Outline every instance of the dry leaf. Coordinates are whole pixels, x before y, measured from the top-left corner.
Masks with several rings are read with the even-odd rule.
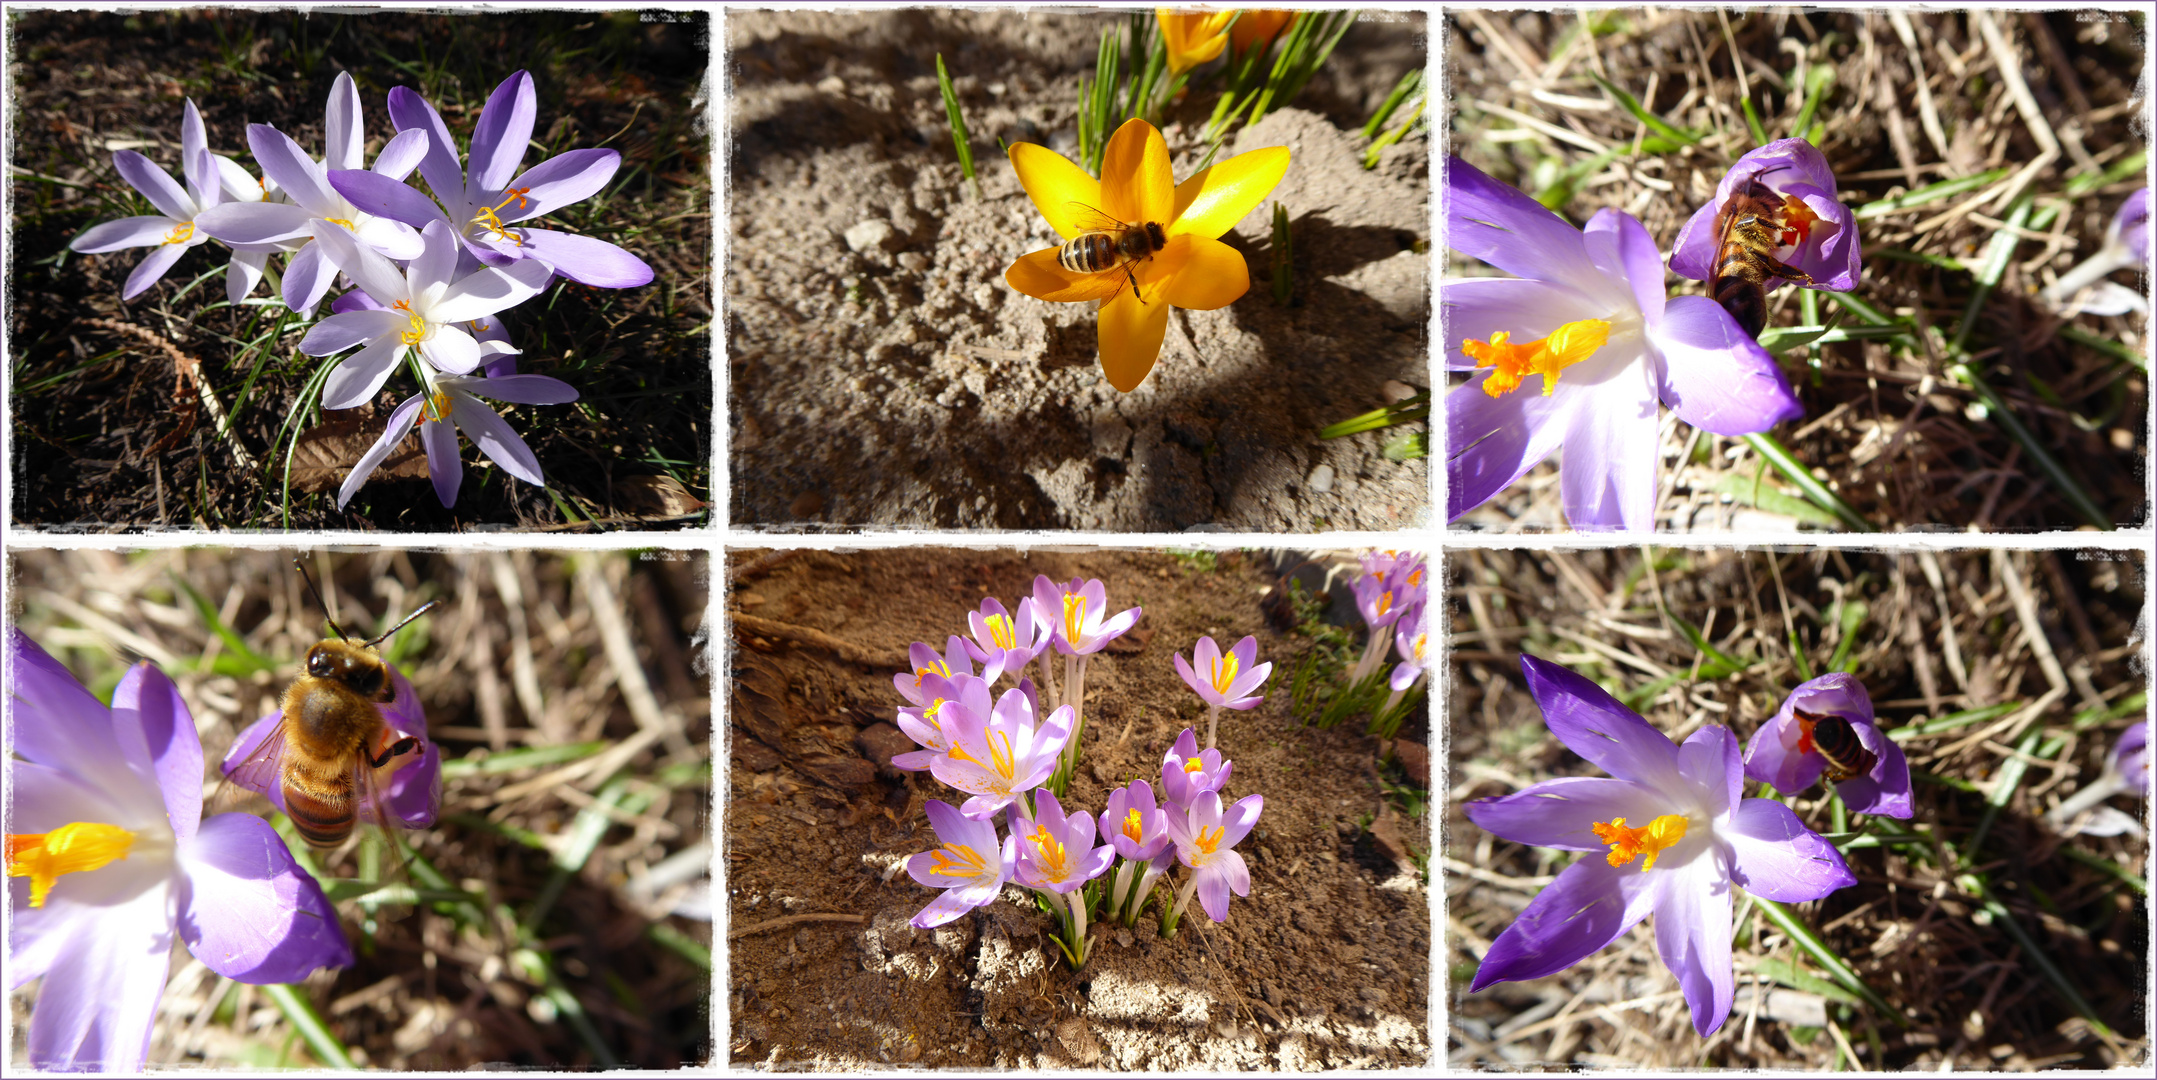
[[[379,420],[339,420],[327,422],[300,435],[291,462],[291,489],[305,493],[328,493],[338,488],[350,470],[382,434]],[[377,468],[373,475],[376,479],[423,479],[430,476],[423,447],[414,429]]]
[[[639,475],[622,478],[615,483],[618,507],[627,514],[643,517],[676,517],[692,513],[708,505],[693,496],[678,480],[666,475]]]

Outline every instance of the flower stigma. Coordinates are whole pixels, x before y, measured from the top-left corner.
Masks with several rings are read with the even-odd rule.
[[[1687,830],[1687,819],[1684,815],[1666,814],[1656,818],[1645,828],[1631,828],[1625,825],[1626,817],[1617,817],[1608,823],[1593,823],[1592,828],[1600,840],[1611,847],[1606,860],[1611,867],[1622,867],[1645,853],[1642,871],[1651,869],[1662,851],[1675,845],[1685,837]]]
[[[991,637],[998,647],[1005,650],[1013,650],[1016,644],[1015,635],[1008,617],[1001,615],[989,615],[985,621]]]
[[[1065,618],[1066,639],[1074,643],[1079,642],[1086,617],[1087,603],[1084,597],[1075,593],[1066,593],[1063,598]]]
[[[1459,345],[1464,354],[1476,360],[1478,368],[1497,368],[1483,384],[1484,393],[1494,398],[1518,388],[1525,377],[1534,374],[1544,376],[1543,396],[1553,394],[1560,371],[1587,359],[1604,346],[1610,336],[1611,322],[1599,319],[1584,319],[1562,325],[1545,338],[1523,344],[1511,343],[1507,331],[1494,331],[1488,343],[1472,339],[1465,340]]]
[[[1226,695],[1238,672],[1239,664],[1235,656],[1231,654],[1218,658],[1213,665],[1212,684],[1217,693]]]
[[[978,878],[986,874],[986,862],[983,856],[971,846],[954,843],[949,843],[932,853],[932,866],[930,872],[939,876],[966,879]]]
[[[164,245],[181,244],[186,243],[192,238],[195,226],[192,222],[184,222],[178,224],[168,232],[162,241]]]
[[[31,877],[31,907],[41,908],[48,893],[61,874],[98,870],[114,861],[126,858],[136,837],[134,833],[110,824],[77,822],[66,825],[45,834],[7,835],[4,843],[9,877]]]
[[[1126,813],[1122,828],[1122,834],[1135,843],[1143,843],[1143,821],[1141,812],[1137,809],[1129,809]]]
[[[408,329],[399,333],[400,341],[407,346],[414,346],[425,340],[431,334],[427,321],[416,313],[408,311]]]
[[[1070,874],[1066,846],[1054,838],[1045,827],[1037,824],[1035,835],[1030,838],[1036,849],[1036,861],[1049,871],[1045,876],[1053,880],[1062,881]]]

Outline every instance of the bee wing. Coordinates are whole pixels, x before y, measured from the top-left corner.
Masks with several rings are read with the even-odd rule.
[[[246,800],[248,792],[267,798],[281,813],[285,808],[282,792],[282,764],[286,748],[286,728],[282,714],[274,714],[259,721],[243,732],[221,768],[225,783],[213,803],[221,813]],[[253,738],[260,738],[250,750],[246,744]],[[265,727],[268,731],[258,736],[255,729]]]
[[[409,861],[404,831],[396,814],[389,810],[388,767],[376,768],[354,754],[354,792],[358,824],[360,877],[374,882],[389,894],[362,898],[361,904],[382,920],[402,919],[411,909]]]
[[[1077,228],[1087,232],[1112,232],[1130,228],[1128,224],[1090,205],[1073,200],[1066,203],[1067,212],[1071,221]]]

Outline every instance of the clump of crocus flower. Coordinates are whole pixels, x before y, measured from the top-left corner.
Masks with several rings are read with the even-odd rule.
[[[1463,809],[1474,825],[1507,841],[1586,853],[1559,874],[1492,943],[1470,986],[1471,993],[1495,983],[1552,976],[1617,940],[1652,911],[1659,955],[1678,981],[1700,1036],[1715,1032],[1731,1012],[1735,983],[1731,952],[1734,885],[1762,898],[1787,903],[1815,900],[1857,881],[1831,843],[1805,826],[1788,807],[1771,799],[1741,798],[1744,778],[1736,738],[1724,726],[1705,725],[1679,746],[1590,680],[1555,664],[1523,655],[1523,674],[1553,736],[1610,777],[1567,777],[1532,784],[1513,794],[1468,802]]]
[[[2122,269],[2146,270],[2150,261],[2150,188],[2144,187],[2129,195],[2110,221],[2101,248],[2068,271],[2040,293],[2041,298],[2064,314],[2086,313],[2102,315],[2119,315],[2146,309],[2147,302],[2142,292],[2105,280],[2109,274]]]
[[[910,648],[911,671],[893,677],[905,705],[898,709],[897,726],[923,749],[892,756],[894,767],[922,771],[970,796],[960,807],[931,799],[927,813],[943,847],[908,859],[908,872],[920,883],[943,892],[913,919],[915,927],[931,928],[996,899],[1007,882],[1033,889],[1040,909],[1057,923],[1053,936],[1074,970],[1086,963],[1092,923],[1113,919],[1133,927],[1161,879],[1179,862],[1189,871],[1174,900],[1161,903],[1161,934],[1170,936],[1194,894],[1211,919],[1225,922],[1229,895],[1249,895],[1249,870],[1233,848],[1254,825],[1264,801],[1254,794],[1225,807],[1219,793],[1234,770],[1218,748],[1198,749],[1195,732],[1186,727],[1164,757],[1160,775],[1167,804],[1157,803],[1151,784],[1139,779],[1114,789],[1098,815],[1067,803],[1078,759],[1088,658],[1136,624],[1140,608],[1108,616],[1104,582],[1077,578],[1061,585],[1042,574],[1015,614],[991,596],[970,616],[973,640],[952,636],[943,654],[920,642]],[[1256,708],[1272,664],[1257,662],[1257,639],[1247,636],[1224,656],[1209,636],[1193,647],[1196,666],[1176,655],[1178,675],[1214,710]],[[1060,685],[1046,656],[1051,645],[1066,658]],[[1021,672],[1036,657],[1041,658],[1041,690]],[[1019,683],[997,697],[993,685],[1006,675]],[[1009,830],[999,841],[996,824],[1001,819]],[[988,665],[977,676],[970,662]]]
[[[476,118],[465,163],[459,164],[456,141],[436,110],[409,87],[392,88],[386,105],[396,131],[365,170],[363,112],[354,78],[340,72],[326,106],[323,157],[314,159],[294,140],[269,125],[252,124],[245,135],[264,176],[257,182],[237,163],[210,153],[202,120],[191,99],[184,107],[181,143],[185,189],[138,152],[116,151],[113,167],[160,212],[94,225],[71,243],[73,250],[94,254],[137,245],[157,248],[130,274],[121,298],[130,300],[152,286],[188,249],[216,238],[233,248],[227,297],[238,304],[264,276],[272,255],[286,255],[280,300],[304,321],[340,278],[356,283],[305,336],[300,350],[316,357],[352,353],[328,368],[320,401],[331,410],[368,404],[400,365],[412,372],[420,391],[391,412],[380,439],[357,461],[338,492],[340,510],[418,422],[432,482],[443,506],[455,505],[461,489],[460,431],[507,474],[544,487],[542,467],[524,440],[487,401],[554,406],[577,401],[578,391],[558,379],[516,372],[517,355],[499,314],[541,294],[558,277],[596,288],[629,288],[650,283],[653,270],[635,255],[601,239],[536,227],[534,220],[603,191],[620,164],[617,150],[575,149],[522,169],[537,118],[532,77],[519,70],[498,86]],[[432,200],[405,180],[416,168],[433,194]]]
[[[1623,211],[1605,207],[1579,230],[1527,196],[1453,157],[1447,163],[1448,242],[1454,250],[1517,276],[1445,280],[1439,286],[1447,366],[1471,377],[1446,395],[1450,522],[1494,498],[1553,452],[1563,452],[1559,494],[1567,522],[1576,530],[1652,530],[1660,464],[1660,406],[1667,405],[1693,427],[1730,437],[1761,432],[1803,413],[1776,361],[1714,301],[1704,296],[1667,296],[1662,258],[1645,227]],[[1819,258],[1855,252],[1854,228],[1832,245],[1823,225],[1812,242]],[[1764,183],[1783,174],[1763,172]]]
[[[1774,140],[1741,156],[1719,181],[1715,199],[1697,210],[1679,232],[1669,259],[1672,272],[1703,283],[1712,279],[1721,242],[1716,230],[1718,215],[1734,196],[1750,191],[1758,199],[1763,188],[1771,209],[1778,213],[1782,227],[1774,257],[1811,277],[1810,288],[1847,292],[1856,287],[1861,271],[1861,247],[1854,213],[1839,200],[1836,178],[1824,155],[1804,138]]]
[[[1100,228],[1103,216],[1124,229],[1158,226],[1164,244],[1148,256],[1098,272],[1070,271],[1059,260],[1060,247],[1043,248],[1021,257],[1006,270],[1006,283],[1028,296],[1058,304],[1100,300],[1098,342],[1103,374],[1120,393],[1135,390],[1154,366],[1165,338],[1170,307],[1212,311],[1234,302],[1249,290],[1249,272],[1244,256],[1218,239],[1259,205],[1285,174],[1291,157],[1286,147],[1268,147],[1239,155],[1175,183],[1166,142],[1154,125],[1132,118],[1116,131],[1106,147],[1098,180],[1070,160],[1034,143],[1014,143],[1007,152],[1014,170],[1038,211],[1065,242]]]
[[[2114,795],[2125,795],[2144,800],[2150,795],[2152,770],[2149,748],[2151,724],[2145,719],[2130,726],[2121,736],[2107,757],[2102,771],[2096,779],[2075,792],[2046,815],[2046,821],[2063,835],[2143,835],[2144,829],[2140,818],[2101,803]]]
[[[115,688],[110,708],[98,701],[62,666],[19,630],[8,630],[9,828],[6,844],[12,924],[6,952],[9,990],[43,979],[29,1023],[27,1064],[42,1070],[132,1072],[142,1070],[176,934],[200,962],[219,974],[253,985],[300,981],[317,969],[349,966],[354,958],[326,896],[266,820],[243,812],[202,816],[203,757],[193,718],[172,680],[147,662],[130,669]]]
[[[1749,779],[1770,784],[1781,794],[1792,795],[1805,790],[1825,776],[1834,777],[1839,765],[1867,765],[1857,774],[1834,782],[1836,793],[1850,811],[1908,819],[1913,815],[1910,774],[1905,753],[1878,728],[1868,693],[1856,678],[1838,671],[1811,680],[1794,689],[1774,715],[1756,731],[1745,751],[1745,773]]]

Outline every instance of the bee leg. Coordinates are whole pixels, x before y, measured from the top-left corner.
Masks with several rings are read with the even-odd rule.
[[[1144,303],[1143,296],[1136,282],[1135,275],[1132,271],[1129,266],[1125,266],[1127,276],[1134,290],[1134,294],[1141,303]]]
[[[383,751],[379,757],[370,759],[371,767],[380,768],[397,756],[417,751],[419,747],[419,739],[408,736],[398,740]]]

